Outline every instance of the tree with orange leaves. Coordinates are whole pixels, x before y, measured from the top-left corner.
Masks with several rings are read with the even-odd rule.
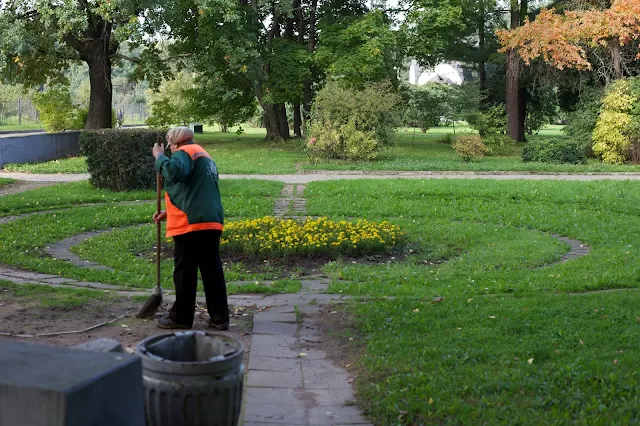
[[[640,0],[614,0],[611,8],[602,10],[567,11],[560,15],[553,10],[543,10],[534,21],[527,20],[523,26],[510,30],[497,31],[497,35],[503,47],[502,51],[517,51],[526,65],[539,58],[559,69],[573,68],[583,70],[592,70],[592,65],[587,58],[587,49],[602,47],[610,51],[613,59],[614,78],[623,77],[623,67],[620,50],[640,37]],[[635,57],[640,58],[640,53]]]

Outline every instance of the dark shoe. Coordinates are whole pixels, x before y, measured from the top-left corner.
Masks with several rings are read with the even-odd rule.
[[[192,325],[186,325],[177,323],[167,317],[168,318],[162,318],[157,321],[157,325],[159,328],[166,329],[190,329]]]
[[[208,327],[217,330],[224,331],[229,330],[229,321],[223,322],[218,323],[213,321],[210,321]]]

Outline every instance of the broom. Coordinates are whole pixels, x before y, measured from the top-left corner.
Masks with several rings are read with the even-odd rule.
[[[162,302],[162,291],[160,281],[160,269],[161,247],[161,222],[158,220],[156,234],[156,286],[150,298],[145,303],[136,316],[138,318],[146,318],[151,317],[156,313]],[[161,211],[161,174],[157,172],[156,181],[157,203],[157,209],[158,215]]]

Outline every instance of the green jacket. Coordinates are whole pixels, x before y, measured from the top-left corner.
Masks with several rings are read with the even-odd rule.
[[[155,163],[155,169],[162,174],[164,180],[165,198],[167,214],[167,237],[171,237],[201,230],[223,230],[224,217],[223,210],[218,184],[218,171],[215,163],[210,156],[201,146],[191,142],[181,146],[172,154],[171,158],[160,154]]]

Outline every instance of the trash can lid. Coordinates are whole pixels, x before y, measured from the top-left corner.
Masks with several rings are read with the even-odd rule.
[[[137,349],[140,353],[158,361],[162,361],[186,363],[207,363],[225,360],[239,352],[244,350],[242,343],[224,334],[212,333],[204,331],[182,331],[150,337],[140,342]]]

